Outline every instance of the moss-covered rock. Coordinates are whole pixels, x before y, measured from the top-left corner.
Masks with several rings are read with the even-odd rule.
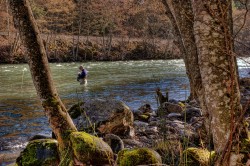
[[[99,165],[103,165],[108,164],[112,165],[113,161],[113,154],[112,150],[108,144],[106,143],[101,139],[84,132],[73,132],[70,136],[70,140],[73,150],[74,155],[76,159],[85,164]]]
[[[130,149],[132,150],[125,149],[121,151],[118,153],[118,157],[117,164],[120,166],[132,166],[141,165],[158,164],[162,164],[162,161],[160,155],[155,151],[151,149],[147,148],[140,148],[136,149]]]
[[[60,160],[59,161],[58,148],[57,150],[58,145],[57,141],[53,139],[41,139],[37,140],[34,140],[28,143],[28,144],[25,149],[21,152],[20,156],[17,158],[16,163],[19,166],[41,166],[41,165],[45,166],[49,166],[58,165]]]
[[[187,148],[183,153],[183,160],[185,160],[181,162],[187,166],[192,166],[196,165],[205,166],[209,166],[210,164],[211,161],[212,163],[215,156],[215,152],[214,151],[210,152],[206,149],[192,148]]]

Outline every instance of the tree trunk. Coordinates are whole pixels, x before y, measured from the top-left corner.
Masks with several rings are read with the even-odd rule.
[[[194,17],[191,0],[173,0],[170,2],[166,0],[162,0],[163,3],[166,9],[166,14],[169,18],[171,22],[174,29],[174,33],[177,38],[178,45],[182,55],[185,63],[186,71],[190,84],[190,93],[189,100],[194,99],[199,102],[202,108],[202,113],[205,118],[205,124],[207,132],[210,136],[210,121],[209,114],[206,107],[205,100],[204,91],[201,78],[199,62],[198,61],[198,54],[195,39],[193,25],[194,27]],[[171,11],[171,7],[174,9]]]
[[[242,107],[240,103],[240,94],[237,76],[236,61],[234,54],[232,33],[231,28],[230,12],[231,2],[230,0],[224,1],[213,1],[195,0],[193,2],[194,14],[195,18],[194,27],[196,43],[198,50],[198,56],[202,81],[206,98],[205,102],[209,113],[211,117],[211,128],[213,135],[213,139],[215,150],[221,156],[221,160],[216,163],[216,165],[234,165],[235,160],[239,159],[239,155],[234,154],[231,150],[233,146],[233,140],[237,140],[237,135],[234,130],[236,123],[242,113]],[[241,129],[241,125],[239,125],[237,129]],[[237,131],[241,133],[245,131]],[[234,161],[232,160],[234,155]]]
[[[59,149],[62,156],[65,151],[67,147],[68,149],[69,141],[68,136],[71,131],[75,131],[77,130],[72,121],[65,107],[59,97],[55,87],[53,83],[46,53],[42,40],[39,34],[39,31],[32,13],[29,2],[28,0],[10,0],[10,7],[11,7],[16,28],[19,29],[20,35],[23,42],[27,49],[27,54],[29,67],[31,72],[32,79],[38,95],[40,98],[41,102],[49,121],[50,126],[55,134],[59,144]]]
[[[200,70],[198,62],[198,57],[194,34],[193,31],[193,22],[194,18],[193,14],[191,1],[183,0],[172,0],[172,5],[166,0],[162,0],[163,3],[166,9],[166,14],[169,18],[174,29],[174,33],[177,38],[178,45],[180,50],[183,57],[186,68],[186,72],[189,79],[190,85],[190,95],[189,99],[191,100],[194,99],[198,100],[203,101],[202,96],[202,83],[200,74]],[[171,11],[171,5],[173,9],[174,12]]]

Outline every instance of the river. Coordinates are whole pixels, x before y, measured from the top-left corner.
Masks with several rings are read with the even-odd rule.
[[[184,64],[182,60],[150,60],[148,61],[102,62],[70,63],[56,63],[50,64],[51,69],[55,85],[63,101],[68,107],[74,103],[83,100],[98,98],[118,99],[124,101],[132,110],[137,108],[146,103],[150,103],[155,110],[157,107],[155,96],[155,89],[158,87],[164,90],[168,89],[170,99],[184,100],[189,96],[188,80],[186,76]],[[13,152],[21,149],[25,146],[28,139],[34,135],[41,134],[50,135],[51,131],[48,125],[48,121],[44,114],[34,88],[31,78],[28,66],[27,64],[11,64],[7,65],[0,65],[0,153]],[[88,71],[88,85],[85,87],[81,86],[76,80],[79,65],[83,65]],[[248,65],[243,60],[239,60],[239,68],[241,77],[247,77],[249,72]],[[246,61],[250,62],[250,59],[243,59]]]

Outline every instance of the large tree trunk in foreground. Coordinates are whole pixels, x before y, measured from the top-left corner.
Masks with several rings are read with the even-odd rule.
[[[213,137],[214,147],[219,157],[216,164],[219,165],[235,165],[236,160],[240,158],[240,153],[231,152],[241,142],[238,138],[246,136],[242,123],[243,117],[242,108],[240,104],[240,94],[238,82],[238,76],[236,60],[234,53],[232,31],[231,0],[224,1],[192,0],[162,0],[162,1],[166,8],[166,12],[174,28],[175,32],[182,55],[183,54],[188,76],[190,81],[191,90],[191,94],[197,94],[203,111],[203,115],[206,119],[206,123],[205,123],[208,133],[212,133]]]
[[[218,160],[217,165],[234,165],[234,162],[241,156],[236,152],[231,152],[233,146],[236,146],[240,141],[236,142],[238,134],[245,131],[240,131],[242,124],[237,124],[237,122],[242,113],[242,107],[240,103],[240,94],[237,76],[237,68],[233,45],[233,41],[230,16],[231,1],[229,0],[221,1],[195,0],[193,4],[195,18],[194,27],[196,43],[198,50],[198,54],[200,69],[204,91],[206,97],[205,102],[211,118],[211,131],[213,134],[213,140],[216,153],[221,155],[221,161]],[[238,131],[234,131],[236,124],[237,126]],[[234,140],[236,144],[233,143]]]
[[[67,137],[71,131],[75,131],[77,130],[72,121],[65,107],[60,99],[53,83],[45,50],[41,37],[40,37],[38,28],[36,24],[31,10],[30,5],[28,0],[10,0],[10,7],[11,7],[16,28],[19,29],[20,35],[23,42],[27,49],[28,64],[30,68],[32,79],[38,95],[39,96],[46,114],[49,120],[50,126],[55,134],[59,144],[59,148],[62,155],[68,146],[69,139]]]

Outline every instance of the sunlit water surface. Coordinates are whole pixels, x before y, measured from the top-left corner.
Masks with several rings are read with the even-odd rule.
[[[76,81],[76,77],[80,63],[63,63],[50,64],[51,69],[53,76],[54,82],[63,101],[68,107],[74,103],[83,100],[98,98],[118,99],[124,101],[133,110],[146,103],[151,104],[154,109],[158,107],[155,97],[155,89],[158,87],[164,90],[169,89],[169,97],[173,99],[182,100],[186,99],[189,95],[188,80],[185,74],[185,68],[182,60],[153,60],[151,61],[103,62],[93,62],[81,63],[89,72],[88,84],[85,88]],[[0,65],[0,153],[11,151],[19,150],[24,147],[27,139],[36,134],[41,134],[50,135],[51,131],[48,125],[48,121],[44,114],[34,88],[27,64],[20,64],[16,65]],[[249,72],[247,62],[250,62],[250,59],[238,60],[239,68],[241,77],[247,77]]]

